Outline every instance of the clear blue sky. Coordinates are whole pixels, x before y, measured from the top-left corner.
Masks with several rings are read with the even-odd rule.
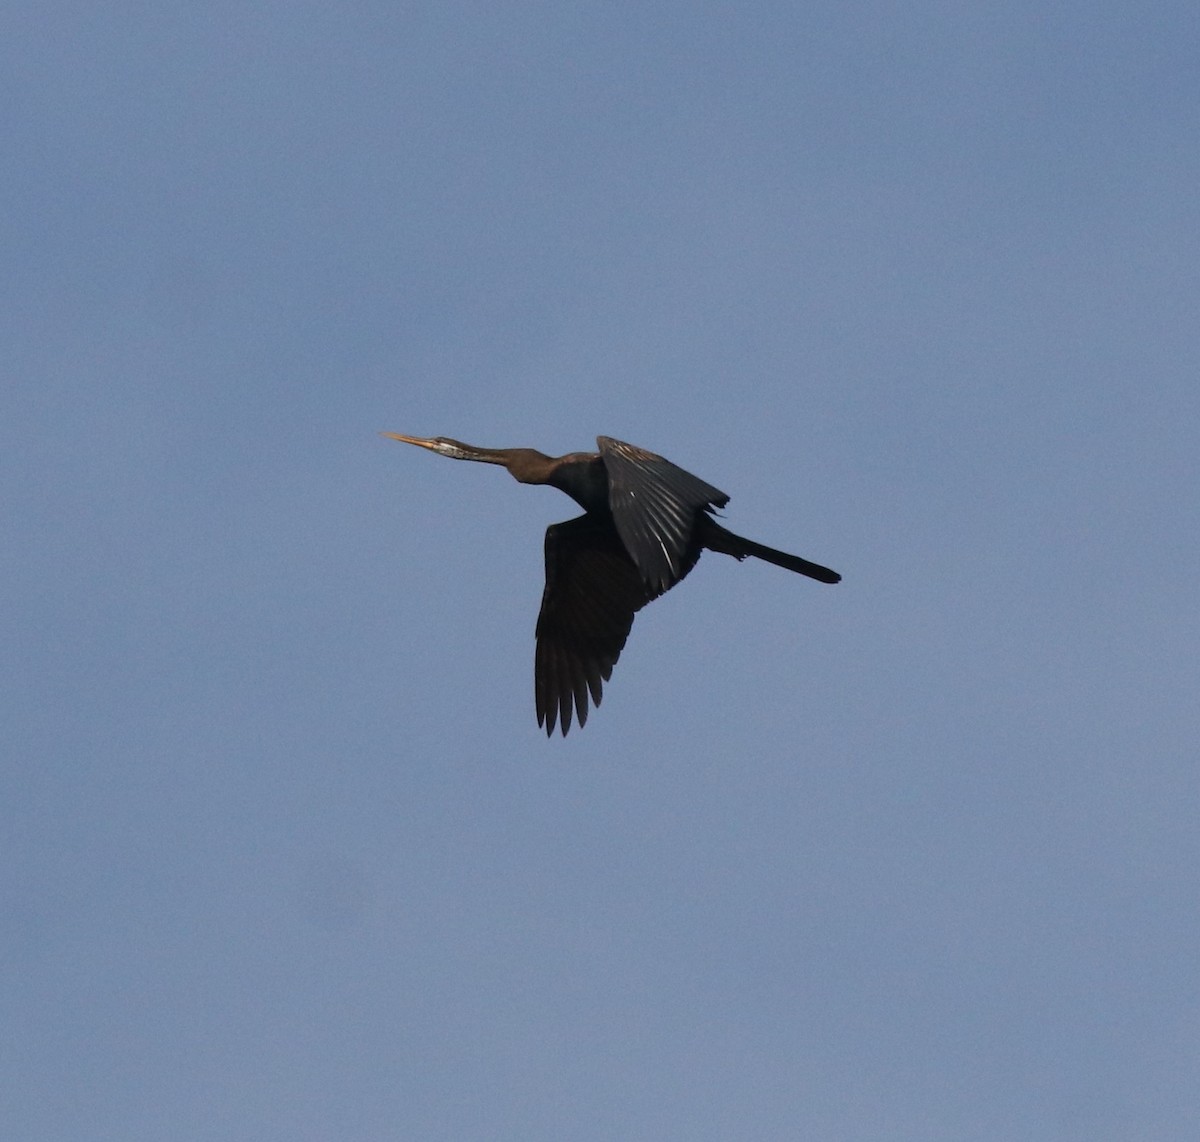
[[[43,3],[0,15],[3,99],[0,633],[0,1137],[27,1142],[818,1139],[822,1142],[1167,1142],[1200,1136],[1200,537],[1200,119],[1200,9],[1189,3],[303,3]],[[545,526],[575,512],[562,495],[380,439],[382,429],[567,453],[606,433],[662,453],[731,494],[730,526],[843,571],[836,589],[715,555],[640,617],[601,708],[583,732],[548,742],[533,720],[532,655]]]

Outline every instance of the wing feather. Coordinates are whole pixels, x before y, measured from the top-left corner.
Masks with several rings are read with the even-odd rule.
[[[609,480],[609,502],[617,532],[646,584],[658,594],[670,588],[690,571],[699,556],[700,546],[694,541],[698,513],[727,505],[729,498],[725,493],[660,456],[609,437],[596,438]]]
[[[587,721],[589,695],[593,706],[599,706],[604,682],[608,680],[625,644],[637,611],[661,593],[646,584],[609,519],[589,514],[547,528],[545,543],[546,584],[536,630],[535,693],[538,721],[551,736],[557,723],[565,737],[574,716],[581,728]]]

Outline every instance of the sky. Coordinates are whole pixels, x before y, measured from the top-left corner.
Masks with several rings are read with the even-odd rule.
[[[1199,475],[1200,13],[1193,2],[607,3],[40,2],[0,13],[3,173],[0,183],[0,622],[0,1137],[27,1140],[716,1140],[1142,1142],[1200,1137]],[[836,588],[709,553],[684,583],[641,613],[601,705],[582,731],[548,740],[535,723],[531,670],[545,526],[577,513],[562,494],[381,439],[381,429],[565,454],[608,434],[662,454],[730,494],[729,527],[841,571]]]

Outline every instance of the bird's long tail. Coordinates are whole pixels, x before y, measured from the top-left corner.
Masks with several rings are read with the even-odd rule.
[[[703,534],[703,546],[715,551],[732,556],[740,560],[752,556],[789,570],[825,583],[834,584],[840,581],[841,575],[831,569],[745,538],[733,533],[707,516]]]

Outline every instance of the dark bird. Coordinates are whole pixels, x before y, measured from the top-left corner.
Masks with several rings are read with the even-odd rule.
[[[705,548],[742,560],[750,555],[825,583],[837,583],[842,576],[830,569],[736,535],[714,520],[713,511],[728,504],[728,495],[656,454],[603,435],[597,438],[599,452],[575,453],[553,458],[529,448],[485,449],[442,437],[430,439],[383,432],[386,437],[422,447],[446,457],[502,465],[520,483],[550,485],[566,493],[585,510],[582,516],[548,527],[545,538],[546,583],[536,629],[535,694],[538,723],[552,736],[557,721],[565,737],[574,712],[581,727],[587,722],[589,693],[596,707],[628,636],[636,612],[679,582],[691,571]]]

